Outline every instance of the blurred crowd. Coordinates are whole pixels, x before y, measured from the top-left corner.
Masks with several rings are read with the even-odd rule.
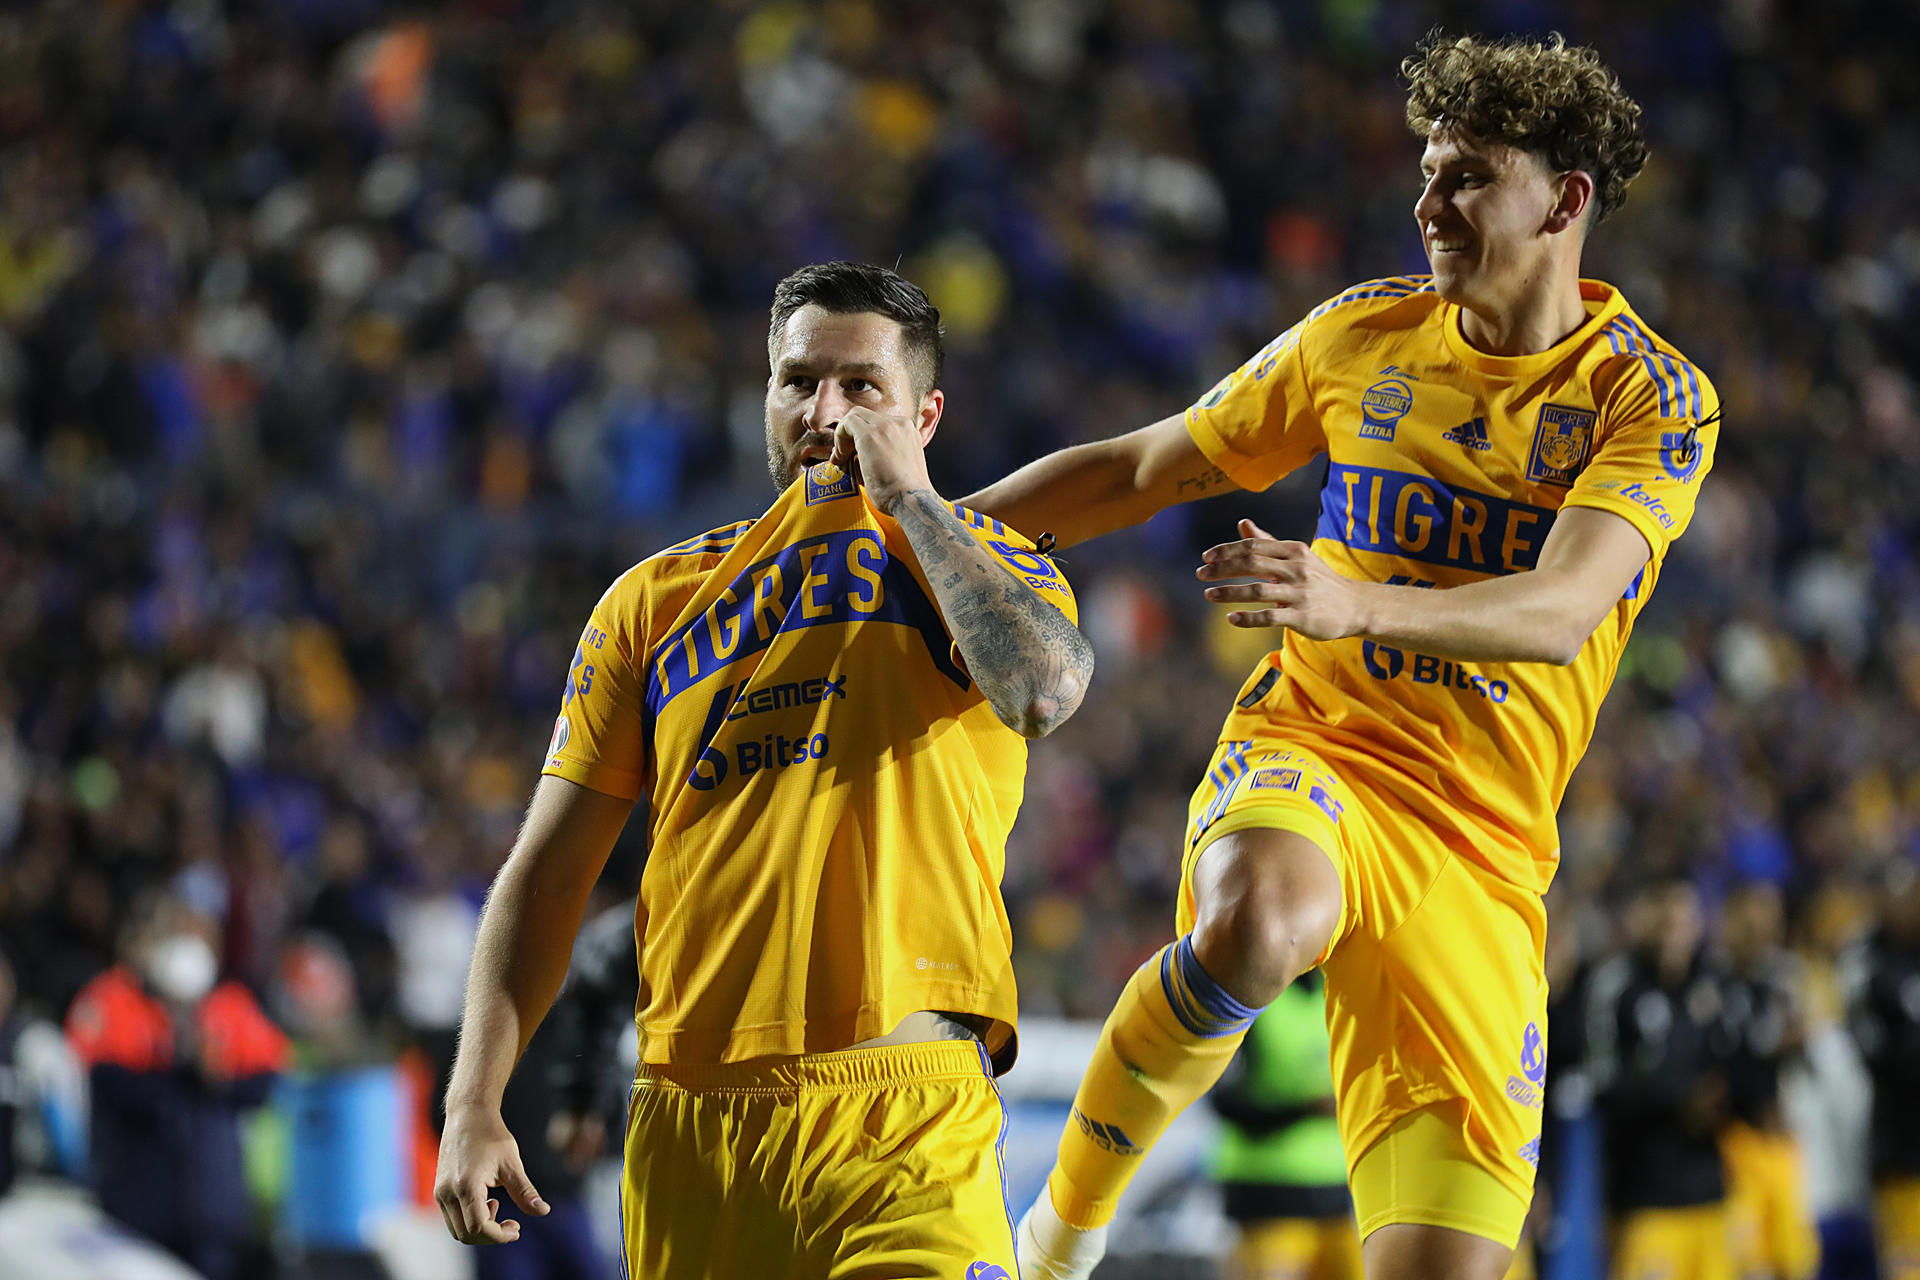
[[[772,284],[801,262],[842,257],[901,264],[944,311],[949,412],[931,450],[935,482],[955,498],[1043,451],[1171,414],[1319,300],[1356,280],[1422,269],[1411,209],[1418,172],[1394,67],[1426,28],[1545,31],[1597,44],[1644,106],[1654,159],[1586,262],[1717,381],[1727,416],[1715,472],[1644,616],[1563,810],[1557,932],[1588,967],[1626,946],[1624,897],[1661,876],[1694,884],[1709,918],[1744,884],[1784,889],[1786,942],[1830,960],[1873,932],[1885,878],[1920,857],[1920,351],[1920,101],[1906,61],[1920,41],[1920,10],[1849,0],[1696,4],[1583,0],[1009,0],[975,5],[857,0],[463,0],[415,5],[367,0],[54,0],[0,10],[0,944],[18,972],[19,1004],[56,1020],[114,958],[133,902],[162,886],[212,925],[223,974],[258,993],[303,1051],[344,1060],[451,1043],[478,905],[533,783],[576,633],[606,582],[656,547],[763,508],[764,328]],[[1084,711],[1036,752],[1006,878],[1025,1011],[1097,1018],[1169,925],[1186,797],[1258,644],[1205,612],[1189,568],[1244,513],[1283,533],[1311,527],[1317,473],[1182,510],[1066,557],[1101,664]],[[610,873],[609,902],[632,889],[645,844],[630,831]]]

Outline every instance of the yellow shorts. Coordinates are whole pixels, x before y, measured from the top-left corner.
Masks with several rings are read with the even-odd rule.
[[[1882,1280],[1920,1280],[1920,1177],[1887,1178],[1876,1186],[1875,1211]]]
[[[1449,1226],[1514,1246],[1530,1205],[1541,1130],[1546,1056],[1545,910],[1538,892],[1509,883],[1455,853],[1433,825],[1410,816],[1405,791],[1390,796],[1361,769],[1334,770],[1301,734],[1283,740],[1223,741],[1191,802],[1178,917],[1182,934],[1195,924],[1192,873],[1204,848],[1231,831],[1260,828],[1295,832],[1315,842],[1334,862],[1344,892],[1340,921],[1322,958],[1338,1116],[1361,1235],[1394,1222]]]
[[[1728,1219],[1722,1204],[1688,1208],[1638,1210],[1622,1215],[1614,1226],[1611,1280],[1735,1280]]]
[[[976,1043],[941,1042],[719,1066],[641,1068],[628,1116],[622,1210],[627,1274],[635,1280],[810,1280],[926,1277],[944,1280],[1011,1280],[1015,1273],[1013,1226],[1006,1199],[1001,1154],[1006,1115],[984,1052]]]
[[[1736,1270],[1740,1275],[1765,1275],[1781,1280],[1809,1280],[1819,1267],[1819,1238],[1802,1184],[1799,1150],[1791,1135],[1764,1131],[1736,1122],[1723,1131],[1720,1143],[1728,1184],[1727,1208]]]
[[[1343,1216],[1335,1218],[1285,1218],[1246,1223],[1242,1228],[1239,1242],[1230,1260],[1227,1273],[1229,1280],[1363,1280],[1360,1242],[1352,1219]]]

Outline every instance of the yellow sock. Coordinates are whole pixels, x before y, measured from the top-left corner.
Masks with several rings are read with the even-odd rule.
[[[1143,1156],[1179,1113],[1203,1095],[1226,1070],[1258,1011],[1234,1000],[1200,968],[1187,936],[1164,949],[1134,974],[1104,1026],[1099,1044],[1079,1088],[1048,1184],[1052,1206],[1063,1221],[1081,1230],[1103,1226],[1113,1218],[1120,1197]]]

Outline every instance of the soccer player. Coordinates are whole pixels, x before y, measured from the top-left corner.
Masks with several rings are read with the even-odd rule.
[[[770,329],[765,439],[778,498],[763,516],[689,538],[627,571],[595,606],[575,653],[543,773],[518,842],[495,882],[479,928],[435,1192],[452,1234],[466,1243],[514,1241],[521,1232],[487,1193],[498,1184],[529,1214],[546,1212],[498,1111],[504,1082],[561,981],[589,891],[635,802],[644,798],[650,846],[638,901],[641,1065],[628,1116],[623,1212],[628,1269],[650,1279],[1010,1276],[1015,1254],[997,1147],[1006,1120],[992,1077],[1012,1060],[1016,1011],[1008,923],[999,892],[1006,837],[1022,795],[1026,738],[1045,735],[1078,707],[1093,665],[1065,579],[1024,537],[941,499],[928,481],[922,449],[941,419],[939,315],[918,288],[886,269],[834,262],[801,269],[777,286]]]
[[[1072,544],[1145,519],[1170,504],[1239,487],[1258,491],[1322,453],[1330,460],[1313,544],[1281,540],[1243,521],[1240,540],[1209,549],[1197,574],[1237,626],[1284,628],[1286,642],[1247,678],[1191,806],[1174,943],[1135,974],[1105,1026],[1049,1178],[1022,1231],[1023,1280],[1088,1275],[1120,1193],[1145,1148],[1220,1074],[1255,1015],[1310,966],[1325,973],[1338,1114],[1370,1277],[1499,1277],[1532,1195],[1545,1069],[1544,893],[1557,861],[1555,809],[1670,543],[1684,531],[1715,447],[1716,394],[1702,373],[1648,328],[1614,287],[1579,275],[1584,239],[1621,201],[1645,159],[1637,107],[1593,51],[1551,42],[1432,38],[1406,63],[1408,124],[1425,143],[1415,215],[1433,274],[1374,280],[1330,298],[1176,417],[1037,460],[968,501],[969,507]]]

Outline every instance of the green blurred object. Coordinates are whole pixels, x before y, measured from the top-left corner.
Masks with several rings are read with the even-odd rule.
[[[254,1109],[241,1119],[242,1173],[257,1219],[271,1223],[286,1192],[288,1161],[288,1122],[276,1104]]]

